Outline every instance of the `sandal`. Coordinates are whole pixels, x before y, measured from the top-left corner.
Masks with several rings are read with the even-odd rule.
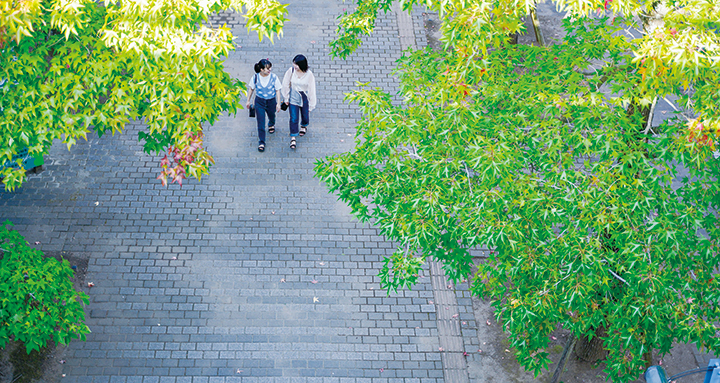
[[[290,148],[292,149],[296,149],[296,141],[295,137],[292,137],[291,139]]]
[[[301,126],[299,130],[299,136],[304,136],[306,134],[307,130],[307,126]]]
[[[275,128],[274,126],[270,126],[269,128],[268,126],[268,133],[271,134],[275,133]]]
[[[260,143],[258,147],[258,151],[261,152],[263,152],[265,148],[265,144],[264,143]]]

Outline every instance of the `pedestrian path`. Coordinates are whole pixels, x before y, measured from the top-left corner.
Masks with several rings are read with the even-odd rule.
[[[143,126],[131,123],[122,135],[91,138],[68,150],[57,144],[46,158],[46,169],[12,193],[0,191],[0,221],[10,219],[26,238],[47,253],[62,252],[89,260],[86,281],[96,284],[88,293],[87,323],[92,331],[85,342],[74,341],[66,350],[60,381],[98,383],[228,383],[232,382],[439,383],[532,381],[532,377],[512,362],[487,303],[471,299],[466,284],[449,285],[438,264],[430,262],[415,288],[389,294],[380,288],[378,274],[384,258],[396,249],[370,225],[359,223],[345,206],[314,178],[313,167],[318,158],[353,149],[357,108],[344,102],[345,93],[361,81],[394,93],[398,83],[389,73],[404,48],[426,46],[421,9],[409,16],[392,12],[380,16],[375,33],[346,61],[328,58],[328,44],[335,35],[337,17],[352,4],[339,0],[291,0],[284,36],[272,44],[247,33],[241,15],[226,13],[213,16],[209,22],[229,25],[237,37],[238,50],[226,58],[226,69],[232,76],[248,82],[253,64],[263,57],[272,60],[275,73],[281,76],[296,53],[305,54],[318,81],[318,108],[312,113],[309,133],[299,139],[296,151],[289,148],[287,112],[280,112],[275,135],[268,135],[266,152],[258,153],[255,123],[242,109],[237,116],[225,116],[205,130],[207,148],[217,161],[205,178],[163,188],[157,179],[159,159],[145,155],[136,136]],[[702,366],[710,356],[693,350],[687,352]]]
[[[265,153],[258,153],[254,123],[243,110],[236,116],[226,116],[206,129],[206,143],[216,162],[209,176],[164,188],[157,180],[159,159],[144,155],[136,137],[142,126],[131,123],[122,135],[91,138],[68,150],[59,144],[46,156],[47,168],[13,193],[0,192],[0,217],[13,221],[17,229],[44,252],[61,251],[89,259],[86,281],[93,281],[86,321],[92,331],[85,342],[73,341],[66,351],[62,382],[444,382],[442,353],[429,268],[415,288],[390,294],[380,288],[378,274],[383,258],[396,249],[370,226],[358,222],[343,204],[312,176],[316,159],[352,148],[358,111],[343,101],[345,92],[361,81],[395,92],[398,83],[389,72],[401,54],[397,17],[391,13],[380,18],[375,35],[366,39],[365,45],[346,61],[329,59],[327,47],[335,32],[337,16],[349,5],[340,0],[291,1],[285,34],[272,45],[247,34],[240,15],[220,14],[210,21],[228,23],[237,37],[238,50],[226,58],[228,73],[246,82],[252,74],[252,64],[265,57],[273,61],[275,73],[282,74],[295,54],[305,53],[318,81],[318,108],[312,113],[309,134],[299,139],[297,150],[290,150],[286,114],[280,113],[277,133],[268,137]],[[468,298],[464,307],[449,306],[466,320],[473,316]],[[450,350],[456,359],[463,349]]]

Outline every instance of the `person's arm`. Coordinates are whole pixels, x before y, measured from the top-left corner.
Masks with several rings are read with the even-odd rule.
[[[253,76],[252,80],[248,84],[248,86],[249,90],[246,104],[246,108],[250,108],[252,97],[254,93],[254,85],[253,81],[255,80],[255,76]]]
[[[308,75],[310,75],[310,77],[308,83],[308,92],[309,110],[311,111],[315,109],[316,105],[316,87],[314,74],[312,72],[308,71]]]
[[[280,105],[282,102],[282,84],[277,76],[275,76],[275,99],[277,100],[276,105],[277,103],[278,110],[280,110]]]
[[[285,101],[286,104],[289,104],[290,86],[290,84],[292,73],[291,69],[288,69],[286,72],[282,81],[282,96]]]
[[[246,104],[246,108],[249,108],[251,104],[252,97],[254,93],[254,89],[250,88],[250,91],[248,92],[248,96]]]

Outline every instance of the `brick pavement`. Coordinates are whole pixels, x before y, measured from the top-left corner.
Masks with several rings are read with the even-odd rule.
[[[360,81],[391,90],[398,84],[387,72],[406,45],[425,46],[422,30],[423,17],[417,12],[411,17],[381,16],[376,33],[348,61],[329,60],[327,44],[334,34],[336,18],[347,5],[340,0],[312,0],[312,4],[296,1],[291,4],[285,35],[273,45],[247,35],[240,15],[222,14],[210,20],[233,27],[240,48],[226,59],[226,69],[246,82],[252,74],[252,63],[268,56],[280,77],[295,54],[306,53],[318,80],[319,106],[312,114],[309,134],[300,139],[297,151],[288,149],[287,114],[279,114],[278,133],[269,137],[266,153],[257,153],[254,123],[242,110],[237,117],[225,117],[207,129],[207,144],[217,163],[203,180],[162,188],[156,180],[159,159],[145,155],[136,139],[140,124],[129,125],[123,135],[91,138],[68,151],[58,144],[46,158],[46,170],[12,193],[0,191],[0,220],[11,219],[19,231],[45,251],[64,251],[90,259],[86,280],[94,282],[86,319],[92,331],[86,342],[74,342],[67,348],[63,382],[205,382],[473,382],[506,377],[492,353],[477,354],[479,339],[488,340],[476,321],[483,322],[487,313],[474,309],[466,284],[447,287],[438,265],[424,269],[424,279],[412,290],[389,295],[380,290],[377,275],[383,257],[395,249],[373,228],[360,223],[312,176],[315,159],[351,148],[357,110],[343,102],[344,93]],[[709,355],[692,350],[698,365],[706,365]],[[657,117],[670,108],[660,104]]]
[[[305,53],[318,80],[318,108],[312,113],[309,132],[292,152],[288,146],[287,114],[280,112],[277,133],[269,136],[265,153],[257,153],[254,123],[242,110],[237,117],[225,116],[206,130],[207,144],[217,163],[206,178],[164,188],[156,181],[159,159],[144,155],[137,140],[140,124],[130,124],[122,135],[91,138],[68,150],[57,144],[46,158],[46,170],[12,193],[0,192],[0,220],[10,219],[25,237],[43,251],[63,251],[90,258],[86,280],[97,285],[88,291],[87,323],[92,331],[85,342],[73,341],[66,351],[63,382],[195,382],[443,382],[443,360],[432,287],[428,268],[417,287],[389,295],[379,287],[378,271],[383,258],[396,248],[373,228],[359,222],[312,176],[315,159],[352,148],[357,109],[343,101],[344,95],[359,80],[393,91],[398,85],[388,72],[401,52],[397,19],[392,13],[379,18],[376,32],[348,61],[329,60],[327,44],[334,35],[337,15],[347,6],[340,0],[315,0],[311,3],[295,1],[288,7],[290,20],[275,46],[246,33],[240,15],[221,14],[210,21],[227,23],[235,30],[240,48],[226,59],[228,73],[245,81],[252,75],[252,63],[268,56],[280,77],[295,54]],[[474,317],[466,286],[456,286],[460,304],[449,305],[465,322],[466,346],[475,347]],[[417,28],[423,20],[417,13],[411,20]],[[424,45],[424,35],[418,34],[415,44]]]

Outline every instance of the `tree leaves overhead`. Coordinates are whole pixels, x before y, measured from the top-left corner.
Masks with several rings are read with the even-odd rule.
[[[718,3],[696,1],[676,2],[670,7],[640,2],[562,3],[577,19],[565,19],[566,37],[562,44],[546,47],[507,45],[507,35],[521,28],[518,19],[533,3],[458,1],[403,2],[404,6],[423,3],[441,16],[444,50],[408,51],[397,65],[402,105],[394,107],[389,94],[365,84],[346,98],[362,109],[354,150],[317,161],[316,173],[362,220],[372,222],[385,236],[402,244],[381,270],[381,281],[388,290],[411,286],[428,255],[442,261],[451,280],[468,278],[472,264],[469,249],[489,247],[489,258],[478,266],[471,292],[491,299],[523,366],[536,372],[547,367],[548,335],[560,325],[580,336],[595,336],[600,326],[608,329],[602,339],[609,354],[605,369],[615,381],[635,380],[644,367],[643,355],[654,349],[666,354],[674,341],[692,342],[715,351],[720,350],[717,322],[720,317],[720,285],[717,280],[720,227],[718,220],[720,161],[712,158],[719,132],[713,127],[718,118],[717,34],[708,29]],[[345,26],[372,25],[373,10],[362,7],[378,3],[359,1],[362,12],[344,16],[333,53],[343,57],[355,48],[349,41],[373,30]],[[648,116],[652,102],[663,97],[676,99],[685,112],[669,117],[661,126],[649,129]],[[648,31],[633,39],[628,32]],[[698,49],[685,50],[691,40]],[[644,22],[651,15],[661,17]]]
[[[140,134],[148,153],[157,153],[168,150],[169,154],[184,152],[192,145],[193,156],[172,156],[174,162],[161,171],[161,180],[170,175],[169,169],[174,169],[173,176],[189,174],[198,177],[206,173],[213,159],[202,147],[202,122],[213,123],[222,112],[236,113],[244,84],[225,73],[220,59],[234,49],[232,33],[227,26],[207,25],[208,16],[214,12],[232,10],[244,13],[248,29],[268,38],[281,34],[286,6],[270,0],[176,1],[163,0],[97,3],[93,1],[49,1],[41,2],[0,0],[0,7],[7,10],[0,19],[0,79],[8,80],[0,88],[0,162],[9,161],[26,146],[32,155],[46,153],[54,139],[60,139],[70,147],[91,129],[100,133],[121,131],[125,123],[143,117],[149,128]],[[7,190],[20,185],[24,178],[24,169],[5,168],[0,173]]]

